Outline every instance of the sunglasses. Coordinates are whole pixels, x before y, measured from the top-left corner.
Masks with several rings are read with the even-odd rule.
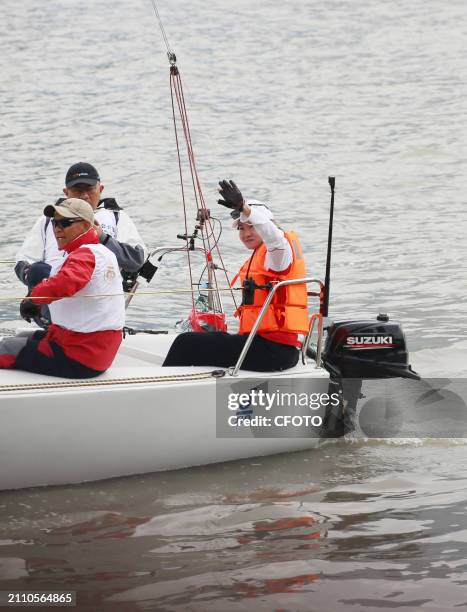
[[[65,229],[71,226],[73,223],[78,222],[84,220],[80,218],[67,218],[59,220],[55,219],[51,220],[52,225],[54,228],[59,227],[57,228]]]

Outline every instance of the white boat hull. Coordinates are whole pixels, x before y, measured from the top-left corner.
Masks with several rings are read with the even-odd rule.
[[[162,368],[161,364],[172,339],[166,336],[134,336],[125,339],[114,365],[107,373],[93,381],[73,381],[58,379],[17,371],[0,371],[0,490],[43,485],[56,485],[104,479],[119,476],[175,469],[256,456],[274,454],[311,448],[319,442],[319,436],[305,426],[287,430],[284,437],[265,437],[282,433],[264,428],[226,426],[226,418],[237,413],[219,405],[219,386],[251,388],[251,382],[260,378],[253,372],[243,372],[238,378],[224,377],[220,381],[208,374],[215,368]],[[327,390],[328,374],[311,364],[301,365],[285,373],[270,375],[267,380],[290,388],[323,392]]]

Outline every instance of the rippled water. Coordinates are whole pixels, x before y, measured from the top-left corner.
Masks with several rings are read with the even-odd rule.
[[[67,488],[3,493],[0,507],[2,514],[0,570],[5,588],[43,589],[54,588],[78,590],[81,610],[342,610],[346,609],[369,610],[389,608],[447,610],[465,606],[467,559],[466,480],[467,459],[465,446],[447,442],[355,443],[328,443],[316,452],[290,455]]]
[[[331,312],[334,317],[372,316],[383,310],[404,323],[414,367],[426,376],[466,376],[467,364],[465,289],[467,249],[465,238],[467,64],[465,58],[467,23],[464,0],[425,0],[360,3],[344,0],[275,3],[270,0],[202,3],[197,0],[158,5],[182,73],[198,163],[208,205],[216,210],[216,182],[232,176],[245,193],[268,198],[282,224],[300,231],[311,274],[323,277],[329,200],[327,175],[336,175],[336,215]],[[455,441],[348,442],[327,443],[317,451],[76,487],[5,493],[0,496],[0,589],[64,588],[78,590],[81,610],[370,610],[387,608],[449,610],[466,606],[466,447]],[[114,195],[137,222],[148,245],[173,244],[183,228],[165,52],[149,0],[15,2],[3,0],[0,30],[2,179],[0,189],[4,220],[0,232],[0,259],[9,261],[44,204],[59,196],[67,166],[86,158],[99,168],[108,195]],[[137,297],[132,304],[131,323],[170,327],[184,307],[179,296]],[[160,269],[154,287],[185,286],[188,281],[183,260]],[[0,298],[23,295],[7,263],[0,264]],[[227,268],[234,271],[239,264],[236,238],[226,225],[222,241]],[[17,318],[17,300],[4,300],[0,320]]]

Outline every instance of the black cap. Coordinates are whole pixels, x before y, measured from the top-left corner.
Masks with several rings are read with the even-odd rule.
[[[65,182],[66,188],[79,184],[95,185],[100,179],[98,172],[91,164],[84,162],[80,162],[71,166],[66,174]]]

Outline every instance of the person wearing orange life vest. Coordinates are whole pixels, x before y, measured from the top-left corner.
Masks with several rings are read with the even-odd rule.
[[[115,254],[100,243],[98,234],[95,229],[93,209],[89,203],[77,198],[68,198],[59,204],[46,206],[43,214],[50,218],[58,247],[66,255],[53,265],[50,277],[37,284],[21,303],[20,315],[29,322],[40,314],[40,304],[50,304],[52,322],[46,331],[40,330],[28,337],[20,336],[5,339],[0,342],[0,369],[19,369],[37,373],[68,378],[89,378],[97,376],[110,367],[122,340],[122,330],[125,318],[125,308],[119,268]]]
[[[232,282],[240,280],[243,290],[242,303],[235,314],[240,320],[238,334],[230,334],[219,332],[189,332],[181,334],[175,339],[164,362],[163,366],[202,365],[226,367],[235,365],[269,291],[264,285],[288,279],[306,277],[305,265],[299,240],[294,232],[285,232],[274,223],[273,213],[264,203],[250,199],[245,200],[234,182],[224,180],[219,183],[222,198],[218,203],[232,210],[231,215],[234,219],[233,225],[239,232],[240,241],[253,253],[245,262]],[[299,356],[299,335],[307,333],[309,324],[306,284],[298,284],[279,289],[265,314],[241,368],[256,371],[280,371],[296,366]]]

